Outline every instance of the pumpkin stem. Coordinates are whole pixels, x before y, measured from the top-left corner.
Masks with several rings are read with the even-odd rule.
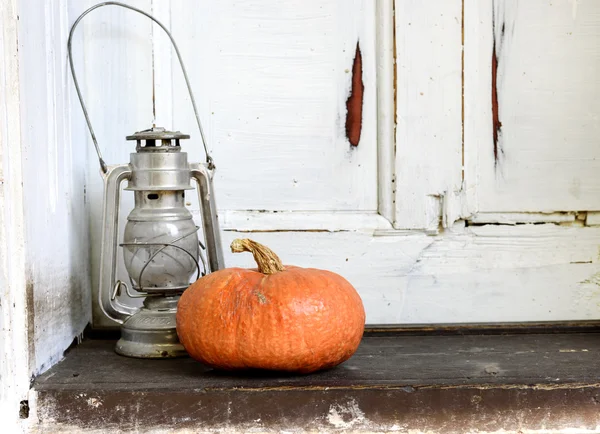
[[[270,275],[284,270],[285,269],[279,257],[269,248],[259,243],[249,239],[235,239],[231,244],[231,251],[234,253],[247,252],[251,252],[258,266],[258,271],[264,274]]]

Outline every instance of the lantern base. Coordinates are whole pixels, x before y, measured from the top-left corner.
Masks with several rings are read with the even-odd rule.
[[[115,349],[116,353],[123,356],[135,358],[143,358],[160,359],[167,358],[188,357],[187,353],[181,344],[151,344],[125,340],[122,337],[117,343]]]
[[[142,308],[123,323],[121,327],[121,337],[116,345],[115,351],[120,355],[137,358],[167,358],[184,357],[188,355],[178,338],[176,330],[176,305],[179,297],[155,297],[146,299]]]

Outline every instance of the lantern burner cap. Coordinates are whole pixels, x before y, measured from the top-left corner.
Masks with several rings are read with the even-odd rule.
[[[178,131],[168,131],[161,127],[157,127],[137,132],[132,135],[126,136],[126,140],[162,140],[185,139],[189,139],[190,135],[182,133]]]
[[[137,144],[136,148],[137,152],[180,152],[180,139],[190,139],[189,134],[184,134],[178,131],[168,131],[160,127],[155,127],[150,129],[137,132],[132,135],[126,136],[126,140],[136,140]]]

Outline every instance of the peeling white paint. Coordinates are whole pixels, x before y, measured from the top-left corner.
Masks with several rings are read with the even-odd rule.
[[[462,191],[461,93],[461,0],[430,0],[426,2],[416,1],[395,1],[395,8],[397,109],[395,171],[395,227],[402,229],[422,229],[437,230],[443,220],[445,227],[449,227],[460,213],[460,194],[454,193]]]
[[[350,428],[355,425],[364,423],[366,421],[364,413],[359,407],[356,400],[352,399],[344,404],[333,404],[330,408],[327,417],[328,423],[339,429],[342,428]]]
[[[27,307],[26,249],[26,231],[23,207],[24,198],[23,187],[21,132],[21,98],[19,90],[20,78],[23,74],[17,53],[18,41],[18,0],[8,0],[0,3],[0,181],[0,268],[0,419],[6,432],[18,432],[22,425],[19,416],[20,401],[28,399],[30,369],[29,332],[28,327],[29,313]]]
[[[103,405],[102,401],[100,399],[92,397],[91,397],[86,400],[86,401],[89,407],[98,408]]]
[[[85,148],[71,146],[69,94],[67,88],[66,36],[68,32],[67,0],[48,1],[32,8],[26,1],[13,0],[0,3],[0,140],[1,185],[0,204],[0,246],[2,253],[0,285],[2,289],[2,339],[3,347],[1,404],[2,418],[10,428],[15,420],[23,427],[31,424],[31,420],[19,421],[19,403],[30,398],[28,391],[31,378],[60,360],[65,349],[80,335],[89,318],[89,307],[87,219],[84,211],[83,190]]]
[[[244,434],[248,433],[259,434],[320,434],[331,433],[358,434],[388,434],[402,432],[408,434],[447,434],[450,432],[443,430],[424,430],[416,428],[405,429],[397,425],[393,425],[389,427],[383,426],[371,426],[366,428],[356,429],[352,429],[329,427],[322,427],[314,429],[303,427],[295,427],[289,430],[271,429],[256,429],[246,426],[242,427],[238,426],[227,426],[211,429],[196,428],[192,429],[180,428],[168,428],[146,429],[142,430],[146,434],[214,434],[219,433]],[[592,429],[576,427],[569,427],[558,429],[520,429],[517,431],[510,431],[502,429],[493,431],[479,430],[473,430],[463,431],[466,433],[489,434],[600,434],[600,426]],[[82,433],[89,434],[105,434],[107,430],[101,429],[84,429],[77,427],[60,426],[60,432],[70,434]],[[49,431],[40,431],[41,434]]]
[[[286,263],[328,269],[344,276],[357,288],[365,305],[368,323],[410,323],[567,320],[598,318],[599,286],[583,282],[599,271],[598,248],[600,244],[600,228],[574,228],[546,224],[509,226],[497,225],[476,226],[446,231],[436,237],[411,231],[386,232],[374,237],[368,232],[296,232],[291,236],[276,232],[258,232],[250,234],[252,238],[271,247]],[[229,257],[228,266],[252,267],[252,258],[243,255]],[[227,246],[234,238],[250,236],[244,232],[226,231],[223,235],[223,245]]]

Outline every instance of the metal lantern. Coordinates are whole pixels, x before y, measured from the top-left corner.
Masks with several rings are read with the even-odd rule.
[[[207,151],[206,143],[189,82],[178,48],[168,30],[158,21],[146,12],[118,2],[104,2],[90,8],[80,15],[71,28],[68,43],[69,60],[75,86],[98,157],[104,182],[103,225],[99,285],[99,305],[106,316],[121,324],[121,337],[116,346],[116,352],[125,356],[145,358],[158,358],[184,356],[186,352],[178,340],[175,325],[175,317],[178,299],[193,279],[224,267],[212,181],[214,165]],[[188,163],[187,153],[181,151],[181,141],[189,139],[189,135],[154,127],[125,137],[136,142],[136,152],[130,154],[130,163],[107,167],[103,159],[83,101],[73,66],[71,51],[71,39],[75,28],[82,18],[94,9],[108,5],[120,6],[143,14],[159,25],[169,36],[181,65],[207,157],[206,164]],[[185,205],[185,190],[193,189],[191,180],[196,180],[206,245],[201,244],[198,237],[198,229]],[[120,190],[122,182],[128,182],[125,189],[134,193],[134,208],[128,215],[122,242],[118,241],[118,223],[120,200]],[[123,248],[123,257],[129,278],[126,282],[117,278],[118,247]],[[140,309],[119,302],[118,296],[123,293],[132,298],[145,298]]]

